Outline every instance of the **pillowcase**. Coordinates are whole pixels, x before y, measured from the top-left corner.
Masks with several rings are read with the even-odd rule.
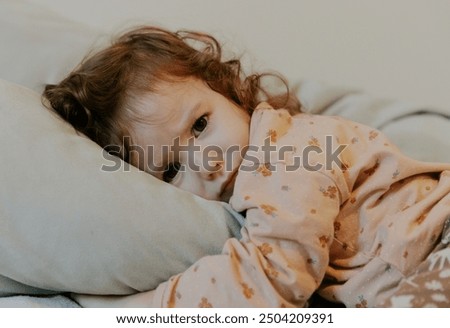
[[[16,294],[46,294],[64,291],[100,294],[124,294],[153,289],[171,276],[184,270],[200,257],[220,252],[225,241],[232,236],[239,236],[239,215],[232,212],[226,204],[206,200],[178,189],[107,155],[100,146],[75,131],[72,127],[42,105],[40,95],[24,87],[0,80],[0,179],[1,183],[0,194],[0,296]],[[120,169],[105,173],[101,166],[111,167],[120,163]]]

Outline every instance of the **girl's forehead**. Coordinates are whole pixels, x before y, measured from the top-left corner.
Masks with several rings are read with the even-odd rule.
[[[165,95],[154,93],[148,93],[138,97],[134,102],[133,106],[135,110],[140,122],[144,124],[155,125],[162,125],[166,123],[170,120],[172,116],[176,115],[177,108],[174,99]]]
[[[191,78],[186,80],[171,82],[160,82],[157,86],[154,91],[144,93],[139,96],[135,96],[132,101],[137,113],[142,119],[142,121],[151,124],[163,125],[168,123],[173,120],[179,120],[189,112],[191,107],[194,107],[205,95],[203,88],[206,87],[202,81]]]
[[[207,90],[201,90],[204,86],[194,81],[185,81],[187,82],[166,83],[162,83],[156,92],[149,92],[138,97],[134,101],[133,106],[138,119],[132,123],[132,133],[138,144],[171,144],[176,137],[185,138],[190,131],[196,117],[202,109],[202,105],[205,101]]]

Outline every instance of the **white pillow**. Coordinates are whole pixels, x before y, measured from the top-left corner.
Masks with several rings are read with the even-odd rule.
[[[152,289],[172,275],[182,271],[202,256],[219,252],[227,238],[239,235],[238,215],[232,213],[225,204],[205,200],[166,184],[132,167],[107,173],[101,170],[102,165],[111,166],[113,162],[107,159],[101,147],[85,137],[78,135],[73,128],[43,106],[39,94],[20,86],[0,80],[0,296],[20,293],[31,294],[67,291],[101,294],[122,294]]]

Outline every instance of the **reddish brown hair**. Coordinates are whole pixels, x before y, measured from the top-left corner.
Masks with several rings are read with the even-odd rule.
[[[239,59],[223,60],[221,47],[215,38],[206,34],[182,31],[174,33],[155,27],[140,27],[124,34],[106,48],[87,58],[59,84],[46,86],[43,96],[48,102],[51,108],[78,130],[106,149],[110,146],[122,149],[118,156],[127,161],[129,144],[123,144],[124,140],[130,140],[126,121],[133,118],[133,109],[129,107],[131,98],[149,92],[154,92],[159,82],[175,78],[195,77],[206,82],[210,88],[226,97],[250,113],[260,101],[267,101],[276,108],[286,107],[292,111],[299,111],[300,106],[295,97],[290,97],[286,82],[280,77],[286,87],[286,95],[273,95],[261,86],[261,78],[268,74],[256,74],[244,76]]]

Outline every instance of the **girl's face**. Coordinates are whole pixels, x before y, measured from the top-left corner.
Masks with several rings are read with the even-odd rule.
[[[241,108],[220,94],[210,89],[208,85],[198,79],[190,78],[185,80],[170,83],[162,82],[154,93],[150,93],[139,99],[137,106],[139,116],[143,118],[142,122],[132,124],[132,128],[135,144],[130,152],[131,163],[160,179],[207,199],[228,201],[232,192],[236,175],[243,158],[244,152],[249,140],[249,126],[250,116]]]

